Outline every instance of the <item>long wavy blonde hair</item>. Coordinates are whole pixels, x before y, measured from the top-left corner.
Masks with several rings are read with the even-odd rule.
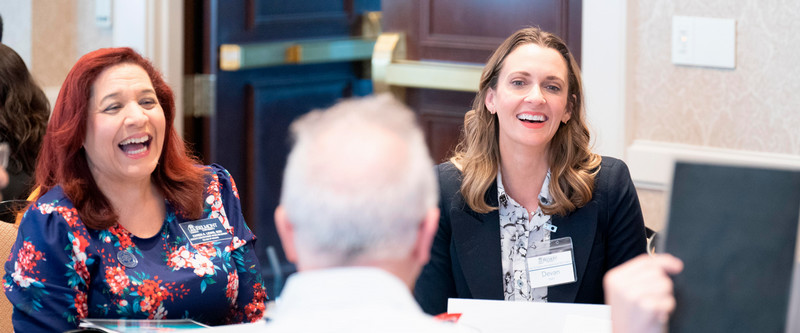
[[[592,197],[595,177],[599,169],[601,157],[590,150],[590,135],[584,119],[582,84],[579,67],[563,40],[556,35],[530,27],[519,30],[505,40],[492,55],[483,70],[478,92],[473,102],[473,110],[466,113],[463,132],[451,161],[462,171],[463,176],[461,192],[470,208],[479,213],[486,213],[498,208],[488,205],[484,195],[496,178],[498,167],[501,160],[498,139],[499,127],[497,115],[491,114],[484,103],[489,89],[496,89],[498,78],[506,57],[520,45],[533,44],[556,50],[563,56],[568,68],[568,111],[572,118],[565,124],[561,124],[551,141],[548,160],[551,174],[549,191],[554,200],[553,204],[540,206],[547,215],[566,215],[589,202]]]

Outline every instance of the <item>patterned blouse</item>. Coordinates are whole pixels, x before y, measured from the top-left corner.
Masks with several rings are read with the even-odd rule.
[[[161,232],[150,238],[138,238],[119,225],[102,230],[87,229],[70,200],[65,196],[61,187],[57,186],[41,197],[24,215],[17,238],[5,267],[4,287],[6,295],[14,306],[13,323],[17,332],[59,332],[76,328],[82,318],[170,319],[189,318],[211,325],[257,321],[262,315],[266,298],[258,262],[253,249],[254,235],[245,224],[235,183],[228,171],[217,165],[210,165],[206,181],[204,218],[215,219],[223,239],[204,243],[196,240],[192,246],[178,224],[187,221],[166,202],[166,216]]]
[[[547,287],[535,288],[531,289],[526,268],[526,256],[530,243],[550,241],[550,232],[543,226],[550,221],[550,216],[543,213],[540,206],[530,214],[523,206],[518,203],[505,192],[500,172],[498,168],[497,179],[499,210],[499,217],[501,232],[501,240],[502,268],[504,280],[504,294],[505,300],[514,301],[530,301],[547,302]],[[539,194],[539,204],[546,204],[553,201],[549,193],[550,172],[548,171]]]

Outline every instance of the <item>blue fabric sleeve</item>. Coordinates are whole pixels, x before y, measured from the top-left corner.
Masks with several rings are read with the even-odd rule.
[[[262,317],[267,296],[263,284],[259,263],[254,250],[255,236],[246,224],[242,213],[240,199],[235,181],[228,171],[216,164],[212,164],[211,167],[219,178],[220,190],[227,217],[235,237],[232,243],[233,249],[232,254],[239,280],[239,290],[235,312],[230,317],[231,323],[254,322]]]
[[[86,254],[85,249],[88,244],[88,235],[81,222],[79,228],[72,228],[64,216],[73,221],[77,221],[77,212],[69,207],[50,204],[41,204],[40,201],[33,205],[26,213],[20,225],[17,238],[5,267],[4,287],[7,298],[14,306],[12,321],[17,332],[59,332],[76,328],[80,319],[86,316],[86,297],[88,273],[87,265],[91,265],[94,259]]]
[[[228,219],[230,224],[233,229],[233,235],[239,239],[248,242],[254,242],[255,236],[246,223],[242,212],[241,203],[237,187],[235,181],[228,171],[215,163],[210,166],[219,179],[220,192]]]

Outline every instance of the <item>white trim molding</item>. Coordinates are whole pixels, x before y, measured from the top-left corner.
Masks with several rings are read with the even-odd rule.
[[[148,0],[146,4],[145,54],[162,73],[166,82],[173,90],[176,114],[175,115],[174,126],[179,135],[183,136],[183,86],[184,82],[183,67],[183,52],[184,32],[183,25],[184,19],[183,6],[184,2],[176,0]]]
[[[667,190],[671,183],[674,165],[675,161],[682,161],[732,165],[775,168],[800,170],[800,156],[796,155],[758,152],[709,147],[641,140],[636,140],[627,149],[626,161],[629,167],[632,178],[637,187],[641,188],[659,190]]]
[[[627,52],[628,29],[627,0],[614,0],[592,1],[582,1],[582,55],[581,66],[587,118],[593,137],[593,151],[602,155],[624,158],[627,130],[626,98]]]

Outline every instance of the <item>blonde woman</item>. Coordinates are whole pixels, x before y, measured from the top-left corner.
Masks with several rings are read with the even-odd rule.
[[[636,192],[626,166],[622,161],[592,153],[589,147],[590,137],[584,118],[582,90],[579,68],[566,45],[559,37],[535,28],[524,28],[506,39],[490,58],[482,74],[479,91],[465,119],[463,136],[451,160],[438,166],[441,216],[429,261],[415,285],[415,296],[425,311],[432,314],[445,312],[448,298],[464,298],[581,303],[604,303],[602,280],[606,271],[646,251],[645,228]]]

